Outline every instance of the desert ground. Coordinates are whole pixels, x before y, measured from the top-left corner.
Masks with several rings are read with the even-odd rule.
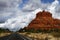
[[[24,35],[28,37],[32,38],[32,40],[60,40],[60,33],[55,32],[49,33],[32,33],[24,32],[19,34]]]
[[[19,34],[27,37],[32,39],[33,40],[60,40],[60,33],[56,32],[46,33],[39,32],[41,33],[37,33],[25,32],[18,32]],[[10,35],[12,33],[0,33],[0,37],[2,37]]]

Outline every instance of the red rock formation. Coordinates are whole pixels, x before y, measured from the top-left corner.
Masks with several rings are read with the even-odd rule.
[[[41,11],[43,12],[39,12],[36,14],[36,18],[33,20],[31,22],[26,29],[31,29],[32,28],[36,30],[41,28],[44,29],[56,28],[60,28],[60,20],[52,18],[52,14],[51,13],[46,11]]]

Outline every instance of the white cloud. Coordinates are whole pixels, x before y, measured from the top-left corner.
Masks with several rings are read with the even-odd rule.
[[[38,9],[39,8],[46,9],[48,5],[49,7],[50,3],[48,3],[46,4],[41,2],[41,0],[28,0],[30,1],[26,4],[24,6],[22,9],[24,11],[29,11],[33,10],[31,11]]]
[[[52,14],[52,17],[55,18],[60,19],[60,18],[59,14],[60,16],[59,7],[60,7],[59,2],[60,1],[56,0],[49,6],[47,7],[49,8],[47,8],[49,12],[53,13]]]
[[[11,17],[11,15],[15,14],[16,11],[18,11],[18,7],[20,3],[22,3],[22,0],[0,0],[0,21],[2,19],[2,20],[4,19],[7,20],[9,17]],[[2,17],[2,18],[1,17]],[[3,18],[3,19],[2,18]]]

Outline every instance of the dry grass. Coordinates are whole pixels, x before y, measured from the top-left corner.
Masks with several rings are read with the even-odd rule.
[[[0,33],[0,37],[6,36],[12,34],[10,33]]]
[[[22,32],[24,33],[19,33],[30,38],[33,40],[60,40],[60,33],[53,32],[51,33],[34,33],[26,32]],[[6,36],[12,34],[10,33],[0,33],[0,37]]]
[[[26,33],[19,33],[26,36],[32,38],[32,40],[60,40],[60,36],[59,38],[57,37],[56,37],[55,38],[53,34],[56,34],[54,35],[57,36],[57,34],[55,33],[29,33],[25,32]],[[60,35],[60,34],[59,33],[59,35]]]

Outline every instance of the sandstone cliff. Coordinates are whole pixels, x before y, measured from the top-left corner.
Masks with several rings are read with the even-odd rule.
[[[46,11],[41,11],[43,12],[39,12],[36,14],[36,18],[33,20],[31,22],[28,26],[28,27],[25,28],[28,29],[36,29],[34,30],[41,29],[47,29],[56,28],[60,28],[60,20],[59,19],[55,19],[53,18],[51,13]]]

